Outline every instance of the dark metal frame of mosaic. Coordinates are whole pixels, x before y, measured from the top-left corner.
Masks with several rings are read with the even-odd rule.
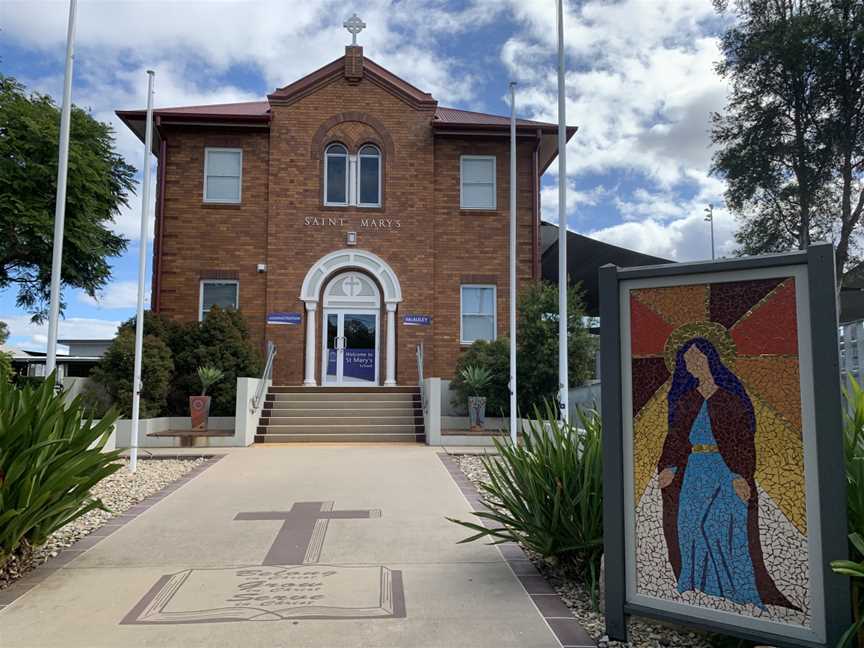
[[[736,636],[743,639],[786,648],[823,648],[835,646],[852,621],[849,579],[832,573],[828,561],[848,557],[847,522],[845,508],[836,504],[846,501],[846,479],[843,467],[842,414],[841,404],[833,246],[829,243],[816,243],[806,250],[792,253],[712,262],[698,262],[623,269],[608,264],[599,269],[601,332],[602,394],[604,481],[604,530],[606,591],[605,604],[607,633],[611,639],[627,641],[627,616],[642,616]],[[621,292],[620,282],[633,279],[669,277],[691,277],[695,275],[777,267],[806,265],[811,339],[815,427],[820,433],[816,435],[818,491],[821,525],[817,532],[820,540],[824,575],[823,593],[825,642],[821,643],[746,629],[736,625],[632,603],[627,600],[627,582],[625,540],[624,447],[622,407]]]

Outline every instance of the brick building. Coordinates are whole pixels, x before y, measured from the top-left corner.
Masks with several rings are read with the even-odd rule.
[[[157,200],[151,305],[154,311],[178,320],[198,320],[214,305],[239,308],[262,349],[268,339],[278,346],[273,383],[287,385],[416,385],[416,348],[423,342],[426,375],[451,378],[460,353],[474,340],[508,335],[509,118],[438,106],[436,99],[363,56],[362,47],[351,45],[343,57],[256,102],[154,110],[154,153],[158,156]],[[518,283],[540,277],[540,176],[557,155],[557,125],[521,120],[517,124]],[[145,111],[118,111],[122,120],[143,140]]]

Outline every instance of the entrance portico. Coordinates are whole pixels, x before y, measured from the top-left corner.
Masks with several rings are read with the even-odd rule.
[[[300,298],[305,304],[306,324],[304,385],[313,386],[317,384],[315,373],[316,366],[317,312],[319,303],[322,303],[322,385],[335,385],[363,383],[377,384],[380,341],[380,329],[378,315],[382,301],[386,310],[385,363],[385,386],[396,386],[396,309],[402,298],[401,287],[394,270],[382,259],[369,251],[350,249],[333,252],[321,258],[310,268],[302,284]]]

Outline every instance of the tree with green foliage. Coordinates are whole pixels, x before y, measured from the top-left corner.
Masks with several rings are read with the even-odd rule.
[[[144,359],[142,370],[148,402],[147,417],[162,414],[177,416],[189,416],[189,396],[200,393],[201,385],[198,369],[203,366],[211,367],[222,372],[221,379],[211,388],[211,416],[234,416],[236,404],[236,377],[259,376],[262,368],[261,354],[250,340],[245,318],[239,311],[213,307],[202,322],[177,322],[147,311],[144,315]],[[129,339],[134,345],[135,317],[122,324],[113,343],[92,375],[95,381],[104,388],[110,398],[124,414],[131,410],[131,383],[134,359],[134,346],[129,346]],[[152,389],[146,389],[148,374],[152,379]],[[142,393],[142,417],[145,397]]]
[[[92,378],[103,387],[114,407],[125,417],[132,416],[133,376],[135,349],[135,337],[134,326],[123,325],[97,366],[92,371]],[[141,417],[151,417],[167,414],[166,401],[174,370],[171,351],[163,339],[151,334],[145,334],[143,340],[140,412]]]
[[[17,306],[32,312],[37,319],[45,316],[49,299],[53,240],[60,111],[50,97],[26,91],[15,79],[0,75],[0,289],[17,287]],[[113,131],[109,125],[98,121],[82,108],[72,107],[71,118],[62,277],[63,285],[82,289],[92,297],[105,286],[112,273],[107,258],[119,256],[126,248],[127,240],[109,229],[122,206],[128,204],[129,193],[134,191],[134,169],[115,151]]]
[[[172,412],[188,410],[188,396],[199,392],[200,381],[198,375],[198,368],[205,365],[221,370],[222,378],[211,388],[211,416],[233,416],[236,408],[236,377],[259,376],[262,369],[261,353],[250,340],[248,330],[244,316],[238,310],[213,307],[207,314],[202,322],[190,332],[177,327],[171,327],[169,344],[174,355],[175,367],[175,376],[169,398],[169,408]]]
[[[559,387],[558,364],[558,287],[548,282],[531,282],[521,291],[517,307],[517,402],[519,410],[524,413],[532,412],[534,406],[549,400],[557,399]],[[478,341],[461,355],[457,364],[456,375],[451,385],[461,406],[470,395],[461,373],[469,366],[487,367],[492,373],[492,379],[487,389],[487,411],[492,415],[509,416],[509,338],[499,338],[492,342]],[[581,286],[568,286],[568,380],[571,387],[583,384],[593,375],[596,343],[584,323],[585,310]]]
[[[0,382],[8,382],[12,377],[12,357],[10,354],[0,351]],[[0,345],[3,345],[8,340],[9,334],[8,325],[4,322],[0,320]]]
[[[770,0],[713,0],[719,12],[734,15],[735,20],[722,38],[722,58],[716,69],[731,85],[726,111],[713,117],[712,139],[717,148],[712,171],[727,181],[726,202],[740,223],[736,238],[742,254],[776,252],[809,245],[812,239],[835,241],[837,279],[855,258],[853,247],[864,207],[864,41],[864,0],[798,0],[789,3]]]

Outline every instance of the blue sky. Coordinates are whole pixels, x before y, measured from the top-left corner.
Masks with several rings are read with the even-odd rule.
[[[436,97],[439,104],[508,115],[507,83],[517,80],[519,116],[557,122],[554,0],[358,0],[350,4],[331,0],[227,1],[79,0],[73,101],[115,127],[118,151],[139,169],[143,166],[143,145],[114,117],[113,110],[145,106],[146,68],[156,69],[156,106],[176,106],[262,99],[267,93],[341,56],[350,37],[340,25],[355,10],[369,26],[358,38],[366,55]],[[723,107],[727,84],[713,72],[723,22],[713,11],[711,0],[572,0],[566,2],[567,122],[581,128],[568,147],[567,222],[571,229],[606,241],[681,261],[711,257],[703,208],[714,202],[718,255],[732,253],[734,221],[722,206],[723,183],[710,175],[710,113]],[[48,0],[5,0],[0,3],[0,70],[39,92],[61,96],[68,2]],[[109,337],[135,310],[140,199],[134,195],[114,227],[131,240],[127,253],[113,261],[113,278],[97,302],[70,288],[64,293],[68,306],[60,331],[61,338]],[[44,344],[46,330],[15,307],[13,291],[0,292],[0,319],[9,323],[14,343],[32,349]],[[557,223],[557,164],[543,176],[543,218]]]

